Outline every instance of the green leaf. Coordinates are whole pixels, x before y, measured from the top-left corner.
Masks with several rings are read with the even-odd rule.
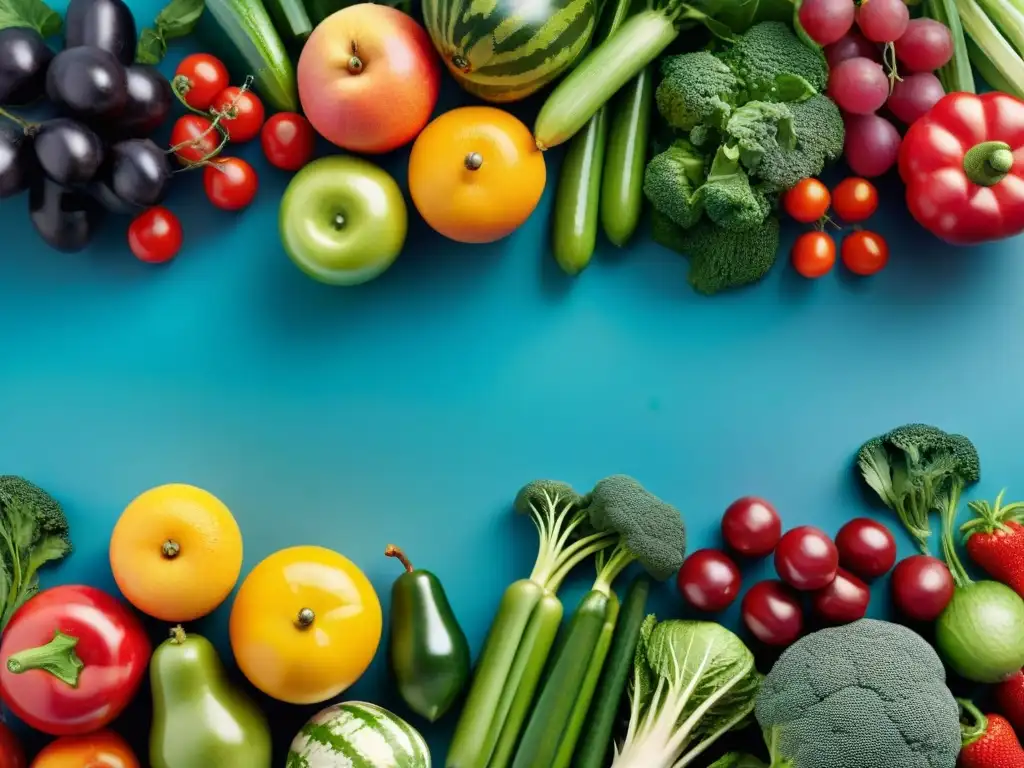
[[[0,0],[0,29],[9,28],[31,28],[39,32],[42,37],[48,38],[60,33],[63,25],[61,16],[42,0]]]
[[[153,26],[142,30],[137,45],[136,60],[140,63],[157,65],[166,55],[168,41],[185,37],[193,32],[205,9],[205,0],[173,0],[158,13]]]
[[[717,20],[737,33],[742,33],[755,24],[766,21],[783,21],[788,23],[792,21],[794,13],[794,0],[731,0],[721,3],[721,8],[713,14]]]
[[[733,752],[725,755],[709,767],[712,768],[766,768],[765,764],[760,760],[748,754]]]

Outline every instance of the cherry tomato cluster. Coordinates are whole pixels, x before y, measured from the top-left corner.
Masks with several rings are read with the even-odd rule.
[[[241,211],[254,201],[259,185],[257,173],[250,163],[238,157],[220,155],[227,145],[247,143],[259,136],[264,154],[272,166],[288,171],[297,171],[311,160],[315,146],[315,133],[307,119],[295,113],[277,113],[267,119],[264,104],[249,87],[231,85],[227,69],[223,62],[210,54],[200,53],[188,56],[178,65],[171,88],[190,112],[178,118],[171,131],[170,149],[185,168],[202,168],[205,195],[215,207],[228,211]],[[130,225],[128,236],[130,248],[137,258],[148,263],[162,263],[174,258],[180,250],[183,240],[182,226],[176,215],[162,205],[142,212]]]
[[[772,504],[762,498],[747,496],[734,501],[726,510],[721,521],[722,536],[728,551],[745,558],[760,558],[774,553],[774,567],[779,578],[758,582],[748,589],[741,603],[741,616],[746,627],[759,641],[772,646],[788,646],[802,635],[804,627],[804,593],[814,614],[830,624],[850,623],[866,616],[871,594],[867,581],[886,575],[896,562],[896,542],[891,532],[883,525],[869,518],[856,518],[843,525],[834,540],[816,526],[803,525],[784,532],[781,518]],[[678,589],[686,602],[700,611],[717,612],[728,608],[741,593],[742,575],[736,559],[724,550],[700,549],[686,558],[677,578]]]
[[[845,223],[858,224],[870,218],[877,210],[879,202],[876,188],[866,179],[853,177],[841,181],[831,193],[821,181],[811,178],[802,180],[783,196],[783,207],[794,220],[803,223],[818,223],[817,228],[798,237],[792,249],[792,262],[798,273],[807,279],[816,279],[828,273],[835,265],[837,249],[835,239],[824,228],[833,222],[827,217],[830,209]],[[889,256],[888,245],[882,235],[855,227],[842,241],[841,258],[844,265],[855,274],[865,276],[878,272],[887,264]]]

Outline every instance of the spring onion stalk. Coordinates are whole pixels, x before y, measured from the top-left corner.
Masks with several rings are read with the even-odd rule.
[[[613,533],[587,532],[586,514],[579,506],[580,498],[568,485],[551,481],[534,481],[520,490],[515,503],[516,510],[529,516],[537,527],[539,538],[538,555],[530,577],[516,582],[507,588],[483,648],[466,701],[451,744],[446,764],[447,768],[488,768],[499,740],[514,744],[519,730],[509,719],[509,713],[519,705],[524,714],[534,691],[521,691],[520,686],[531,681],[534,688],[539,681],[555,634],[549,631],[553,615],[556,629],[561,616],[560,602],[557,611],[552,610],[558,590],[568,573],[587,558],[612,545],[616,539]],[[538,609],[544,611],[542,618],[537,615]]]
[[[1017,35],[1020,42],[1024,44],[1024,25],[1017,31],[1015,21],[1005,0],[983,0],[986,4],[986,9],[976,0],[957,0],[960,18],[965,32],[978,46],[981,51],[990,59],[992,66],[1002,75],[1005,80],[1019,88],[1024,86],[1024,62],[1009,40],[1002,34],[994,19],[1001,19],[1009,35]]]
[[[974,41],[968,38],[967,45],[971,62],[981,77],[992,89],[1024,99],[1024,87],[1015,85],[1005,78],[1001,72],[993,65],[990,59],[978,46]]]
[[[957,9],[957,0],[925,0],[925,13],[928,17],[941,23],[950,29],[954,45],[954,53],[952,59],[937,73],[946,93],[959,92],[976,93],[976,88],[964,32]]]

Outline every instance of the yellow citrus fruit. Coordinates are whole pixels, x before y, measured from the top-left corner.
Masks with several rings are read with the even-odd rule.
[[[238,524],[227,507],[216,497],[205,490],[186,484],[167,484],[150,489],[137,497],[126,508],[115,526],[110,545],[110,561],[116,583],[126,598],[143,613],[166,622],[192,621],[212,612],[226,599],[237,582],[241,571],[243,552],[242,539]]]

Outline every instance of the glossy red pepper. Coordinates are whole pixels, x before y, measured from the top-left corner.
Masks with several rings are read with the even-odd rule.
[[[0,723],[0,768],[26,768],[27,762],[23,751],[12,731],[2,723]]]
[[[14,615],[5,630],[0,645],[0,698],[18,718],[34,729],[55,736],[80,735],[105,727],[122,712],[135,696],[144,678],[151,653],[151,645],[140,622],[125,604],[101,590],[87,586],[69,585],[46,590],[25,603]]]
[[[966,245],[1011,237],[1024,231],[1024,102],[1005,93],[992,92],[984,94],[950,93],[908,129],[900,150],[899,170],[906,187],[907,205],[916,220],[935,235],[951,244]]]

